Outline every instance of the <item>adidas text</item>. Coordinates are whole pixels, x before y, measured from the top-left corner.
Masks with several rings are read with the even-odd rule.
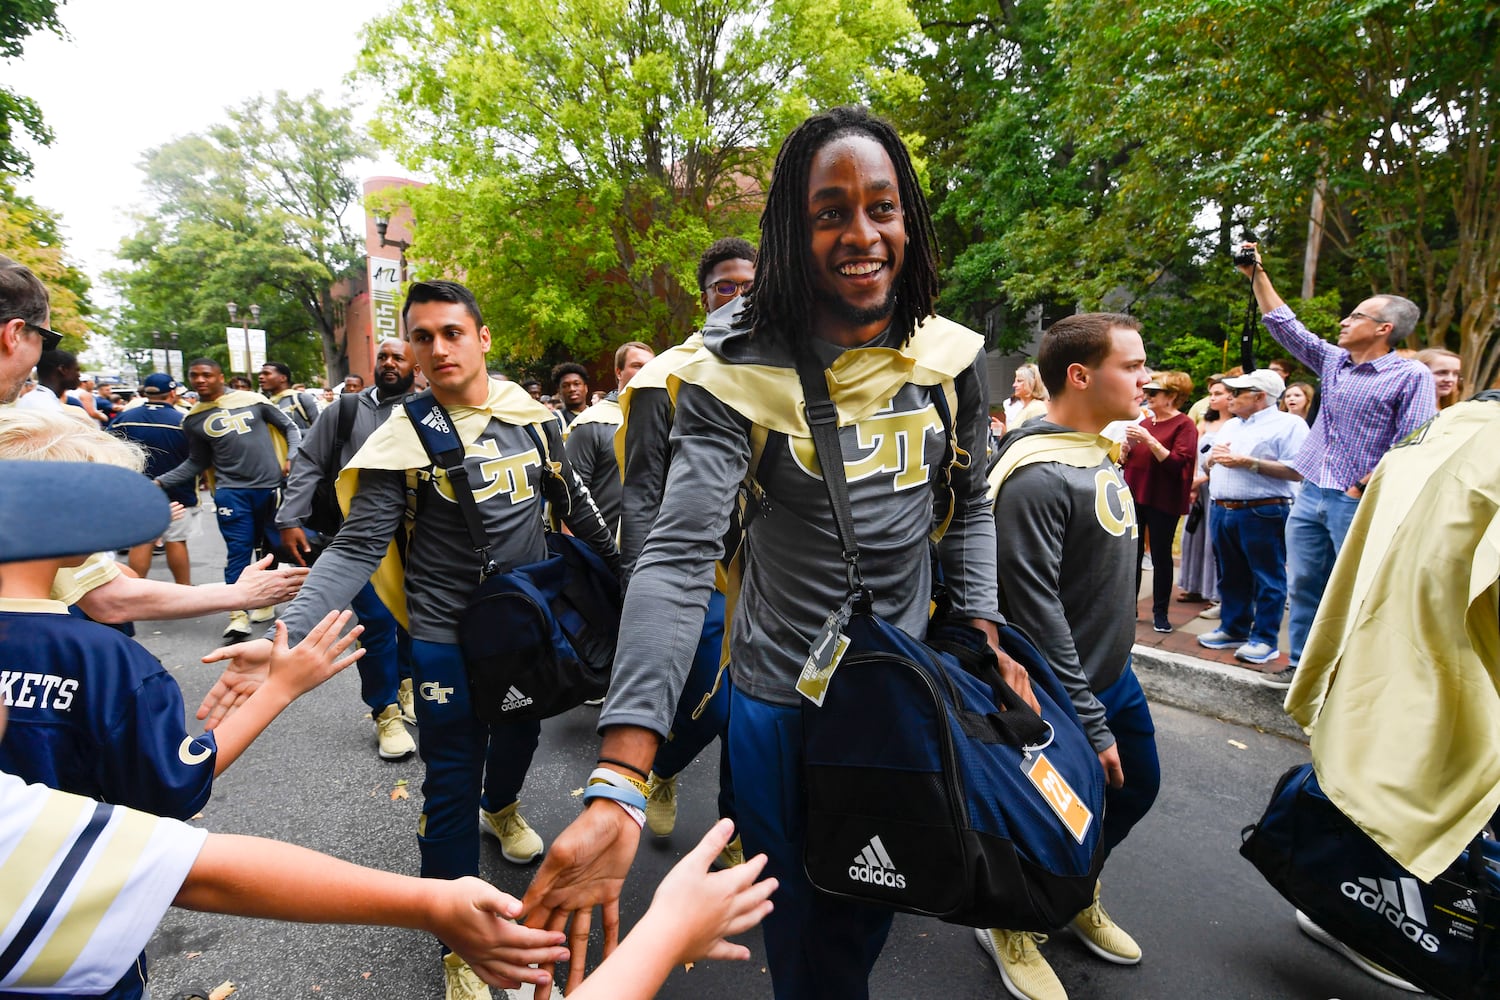
[[[533,699],[525,695],[512,685],[509,689],[502,701],[501,708],[502,713],[528,706],[533,703]]]
[[[435,409],[422,418],[421,423],[436,430],[441,433],[448,434],[450,429],[448,424],[439,410]]]
[[[848,869],[848,875],[854,881],[897,889],[905,889],[907,885],[905,877],[896,870],[878,835],[876,835],[855,859]]]
[[[1345,881],[1340,887],[1343,895],[1385,918],[1406,937],[1429,953],[1435,954],[1440,946],[1437,937],[1427,931],[1425,914],[1422,910],[1415,880],[1402,878],[1400,888],[1405,896],[1405,903],[1397,897],[1396,884],[1390,879],[1379,880],[1383,885],[1371,879]]]

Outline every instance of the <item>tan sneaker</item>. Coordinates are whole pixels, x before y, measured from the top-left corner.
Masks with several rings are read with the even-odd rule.
[[[393,704],[374,717],[378,736],[378,753],[381,758],[387,760],[399,760],[411,755],[416,749],[415,743],[403,724],[399,705]]]
[[[251,610],[248,616],[250,623],[264,623],[272,621],[276,616],[276,607],[272,605]]]
[[[222,639],[227,643],[238,643],[247,641],[251,637],[252,629],[249,617],[244,611],[231,611],[229,617],[229,622],[222,634]]]
[[[496,812],[489,812],[480,808],[480,832],[496,838],[500,843],[502,856],[508,861],[515,864],[528,864],[543,853],[544,845],[542,838],[534,831],[519,813],[519,800]]]
[[[1031,932],[976,928],[975,933],[980,945],[996,964],[1007,992],[1018,1000],[1067,1000],[1067,993],[1048,963],[1038,950],[1037,945],[1046,941],[1047,936]]]
[[[414,710],[414,693],[413,682],[411,678],[406,678],[400,681],[397,694],[397,702],[400,707],[402,720],[408,725],[417,726],[417,721]]]
[[[652,771],[649,777],[649,790],[645,812],[646,823],[654,834],[663,837],[668,836],[674,831],[677,812],[676,793],[677,777],[663,778]]]
[[[1140,962],[1142,954],[1140,948],[1130,935],[1118,926],[1105,911],[1099,901],[1099,887],[1096,882],[1093,903],[1073,919],[1071,925],[1075,933],[1084,945],[1097,956],[1109,962],[1125,965],[1133,965]]]
[[[458,954],[450,952],[443,957],[442,961],[445,984],[445,1000],[493,1000],[492,994],[488,986]]]
[[[743,864],[745,860],[742,841],[737,834],[718,855],[716,862],[720,868],[729,868]]]

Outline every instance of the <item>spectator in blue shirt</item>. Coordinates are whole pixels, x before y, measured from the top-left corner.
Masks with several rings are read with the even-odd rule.
[[[188,441],[182,429],[183,413],[176,406],[180,384],[168,375],[155,372],[142,382],[143,404],[124,411],[109,427],[115,433],[142,446],[147,452],[146,476],[155,480],[188,458]],[[162,538],[167,564],[175,582],[182,585],[191,585],[190,560],[187,543],[196,531],[196,518],[199,510],[197,484],[195,480],[167,490],[168,499],[183,506],[185,514],[171,523]],[[149,573],[155,543],[146,542],[129,549],[128,564],[136,576],[144,577]]]

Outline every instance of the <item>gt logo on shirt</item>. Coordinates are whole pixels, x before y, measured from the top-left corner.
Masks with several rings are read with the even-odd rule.
[[[478,457],[483,460],[479,463],[480,482],[472,484],[476,501],[481,503],[499,494],[508,494],[513,505],[531,500],[536,494],[526,470],[530,467],[541,467],[541,458],[536,449],[531,448],[513,455],[501,457],[499,443],[492,439],[481,439],[468,446],[465,457]],[[448,479],[441,469],[432,469],[431,477],[439,495],[450,502],[455,502]]]
[[[29,672],[0,670],[0,699],[5,705],[18,708],[36,708],[66,711],[70,709],[79,684],[77,679],[59,677],[55,675]]]
[[[218,409],[208,416],[203,423],[203,430],[209,437],[220,437],[232,434],[242,435],[250,433],[253,415],[250,411],[232,412],[222,409]]]
[[[1098,521],[1105,530],[1117,537],[1122,536],[1129,530],[1131,539],[1138,537],[1138,525],[1132,496],[1120,475],[1117,467],[1112,466],[1107,469],[1099,469],[1095,475],[1096,491],[1095,513]]]
[[[927,436],[932,430],[942,434],[944,428],[934,406],[930,403],[920,410],[894,412],[890,406],[855,424],[857,446],[865,452],[862,458],[845,461],[846,479],[851,484],[879,474],[894,474],[892,485],[897,492],[926,485],[930,475],[930,465],[926,456]],[[822,479],[815,447],[811,438],[789,438],[793,456],[798,466],[812,478]]]

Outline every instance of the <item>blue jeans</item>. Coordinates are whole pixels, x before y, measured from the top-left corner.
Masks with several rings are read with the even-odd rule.
[[[540,720],[490,726],[478,720],[473,711],[464,667],[458,645],[412,640],[415,711],[419,723],[418,748],[426,767],[422,788],[424,803],[418,835],[422,876],[449,879],[478,874],[479,848],[478,809],[496,810],[516,801],[540,738]]]
[[[1281,620],[1286,600],[1286,526],[1289,510],[1285,504],[1234,509],[1216,507],[1211,523],[1215,556],[1218,564],[1221,609],[1220,630],[1230,636],[1243,637],[1278,648]]]
[[[1102,838],[1106,857],[1147,813],[1157,797],[1160,785],[1160,765],[1154,736],[1155,730],[1146,697],[1132,668],[1128,665],[1123,675],[1109,687],[1095,694],[1105,709],[1106,722],[1115,739],[1125,777],[1125,784],[1119,789],[1106,786]]]
[[[397,692],[401,678],[411,676],[409,644],[400,642],[401,627],[376,594],[373,584],[367,582],[350,603],[364,630],[359,639],[366,653],[356,664],[360,676],[361,698],[377,715],[387,707],[397,702]]]
[[[279,502],[279,489],[246,489],[221,487],[215,490],[213,496],[219,529],[226,545],[227,555],[224,577],[226,583],[233,584],[254,559],[256,547],[263,546],[268,550],[279,545],[279,535],[273,524]]]
[[[673,719],[671,732],[658,749],[653,767],[655,773],[663,777],[674,777],[687,767],[697,755],[717,738],[721,738],[718,807],[720,817],[735,818],[732,773],[727,744],[727,733],[732,685],[727,670],[719,689],[707,703],[695,720],[692,715],[712,689],[718,676],[724,632],[725,596],[716,591],[711,595],[697,650]]]
[[[1289,634],[1291,663],[1298,664],[1325,588],[1358,506],[1358,501],[1341,490],[1319,487],[1311,483],[1303,483],[1287,526],[1287,538],[1289,554],[1288,571],[1290,590]]]
[[[733,766],[736,805],[740,812],[739,827],[747,855],[766,853],[769,859],[765,873],[779,879],[774,911],[763,922],[763,937],[776,1000],[868,1000],[868,978],[891,927],[894,911],[838,899],[815,891],[804,872],[802,847],[805,835],[801,758],[802,752],[800,708],[773,705],[736,690],[732,693],[729,724],[729,751]]]

